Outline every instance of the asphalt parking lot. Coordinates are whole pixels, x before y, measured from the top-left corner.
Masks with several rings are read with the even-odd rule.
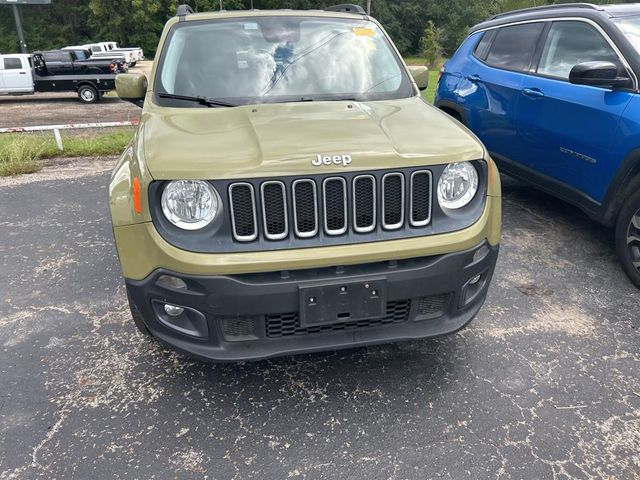
[[[80,161],[27,176],[0,180],[0,408],[0,479],[58,478],[359,479],[453,479],[640,478],[640,294],[627,280],[615,260],[612,234],[564,203],[508,180],[504,185],[504,235],[498,266],[487,303],[471,326],[452,337],[242,364],[202,364],[162,348],[138,335],[130,320],[108,220],[106,184],[113,159]]]

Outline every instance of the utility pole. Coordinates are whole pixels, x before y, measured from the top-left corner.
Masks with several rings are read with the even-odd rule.
[[[366,12],[367,10],[367,15],[370,15],[371,13],[371,4],[372,0],[367,0],[367,5]]]
[[[221,12],[223,9],[223,0],[219,0],[220,10]]]
[[[19,40],[20,48],[22,53],[27,53],[27,47],[23,31],[22,25],[22,21],[18,5],[13,4],[12,7],[13,12],[16,26]]]

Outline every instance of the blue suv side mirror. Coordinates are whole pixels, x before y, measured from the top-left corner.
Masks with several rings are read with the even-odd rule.
[[[592,61],[578,64],[573,67],[570,72],[569,79],[571,83],[575,84],[614,88],[628,88],[632,87],[632,80],[626,75],[618,77],[618,66],[612,62],[600,61]]]

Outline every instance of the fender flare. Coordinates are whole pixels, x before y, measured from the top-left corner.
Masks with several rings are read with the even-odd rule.
[[[452,101],[443,99],[438,101],[435,105],[437,108],[448,113],[448,111],[453,111],[458,115],[460,120],[464,125],[468,125],[467,117],[466,113],[462,107],[458,104]]]
[[[82,80],[75,85],[75,88],[76,92],[82,87],[84,86],[88,86],[93,87],[96,91],[100,91],[96,84],[88,80]]]
[[[612,225],[616,222],[617,216],[624,202],[636,189],[640,189],[640,146],[629,152],[619,166],[608,188],[602,204],[603,219],[607,225]]]

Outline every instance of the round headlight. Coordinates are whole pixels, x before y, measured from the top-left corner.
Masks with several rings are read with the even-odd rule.
[[[473,199],[478,189],[478,174],[476,169],[470,162],[461,162],[448,165],[444,170],[439,181],[437,191],[438,200],[441,207],[448,209],[457,209],[465,206]]]
[[[196,230],[207,226],[215,217],[219,209],[218,194],[209,182],[186,180],[168,182],[163,192],[161,203],[164,215],[171,223],[182,229],[189,230]]]

